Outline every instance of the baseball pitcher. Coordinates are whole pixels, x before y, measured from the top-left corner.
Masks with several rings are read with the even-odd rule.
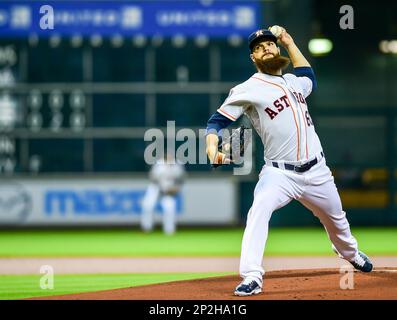
[[[212,164],[226,164],[231,162],[226,155],[218,150],[218,132],[232,123],[245,113],[264,144],[264,165],[259,175],[259,180],[255,188],[253,203],[248,213],[242,244],[240,262],[240,274],[243,280],[235,289],[234,295],[247,296],[262,292],[264,271],[262,264],[263,256],[268,234],[268,224],[273,212],[289,203],[292,199],[296,199],[309,209],[322,223],[332,244],[333,250],[342,258],[347,260],[357,269],[364,272],[370,272],[373,266],[368,257],[358,249],[357,241],[352,234],[331,172],[326,163],[325,156],[307,105],[306,99],[317,86],[314,72],[288,32],[283,27],[271,28],[276,31],[274,35],[270,30],[262,29],[251,34],[248,39],[251,59],[257,70],[249,79],[231,89],[229,95],[224,102],[208,121],[206,140],[208,158]],[[283,70],[292,62],[294,73],[283,74]],[[280,55],[279,43],[286,49],[289,57]]]

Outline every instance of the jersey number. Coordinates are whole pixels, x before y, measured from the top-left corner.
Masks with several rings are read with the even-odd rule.
[[[308,127],[309,126],[313,126],[314,125],[312,120],[307,110],[305,113],[305,114],[307,122]]]

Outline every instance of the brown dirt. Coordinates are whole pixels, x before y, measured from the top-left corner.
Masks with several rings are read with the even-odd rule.
[[[390,268],[379,268],[370,273],[353,272],[354,289],[341,290],[340,285],[341,278],[347,274],[341,274],[338,269],[294,270],[275,271],[266,273],[264,284],[264,293],[255,296],[245,297],[238,297],[233,295],[233,289],[241,279],[237,276],[214,277],[196,280],[180,281],[152,285],[94,292],[37,298],[45,300],[49,299],[62,300],[239,300],[244,299],[267,300],[355,300],[378,299],[397,300],[397,270]]]

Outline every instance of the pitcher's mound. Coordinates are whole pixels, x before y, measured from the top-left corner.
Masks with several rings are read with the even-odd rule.
[[[305,299],[326,300],[343,299],[397,299],[397,270],[388,268],[379,268],[370,273],[354,272],[350,273],[343,273],[335,269],[301,270],[276,271],[266,273],[263,293],[254,296],[244,297],[233,296],[234,287],[240,282],[240,278],[236,276],[213,277],[209,278],[185,281],[181,281],[112,290],[75,294],[60,296],[43,297],[40,299],[75,300],[191,300],[225,300],[248,299],[265,300],[286,299],[290,300]]]

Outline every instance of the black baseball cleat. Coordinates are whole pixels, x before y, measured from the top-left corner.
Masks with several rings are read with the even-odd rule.
[[[236,288],[234,292],[234,295],[241,296],[248,296],[258,294],[262,292],[261,286],[259,285],[257,281],[248,279],[246,279],[240,283]]]
[[[363,252],[359,251],[354,260],[353,261],[349,261],[354,267],[356,269],[363,272],[371,272],[373,268],[373,265],[370,260]]]

